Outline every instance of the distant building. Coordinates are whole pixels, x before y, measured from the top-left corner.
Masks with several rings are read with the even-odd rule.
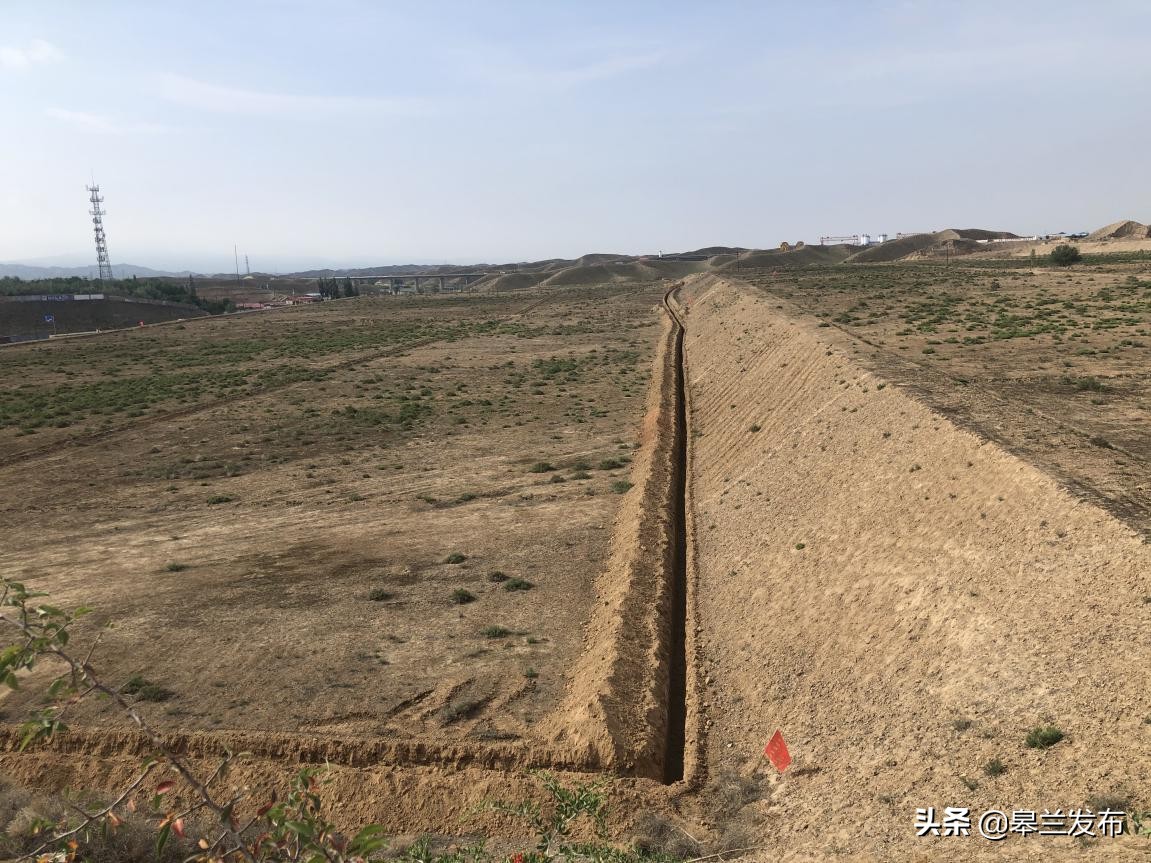
[[[886,242],[890,237],[887,233],[877,234],[874,240],[870,234],[861,234],[841,236],[824,236],[820,237],[820,245],[838,244],[842,244],[862,246],[868,246],[873,244]]]

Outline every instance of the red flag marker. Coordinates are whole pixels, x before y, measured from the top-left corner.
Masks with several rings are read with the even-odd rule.
[[[766,745],[764,752],[773,765],[782,773],[787,769],[792,760],[784,739],[780,730],[776,730],[774,734]]]

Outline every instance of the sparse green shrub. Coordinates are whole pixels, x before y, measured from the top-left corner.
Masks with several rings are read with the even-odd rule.
[[[621,468],[625,465],[622,460],[615,458],[609,458],[600,461],[598,467],[601,470],[613,470]]]
[[[507,581],[509,577],[503,571],[494,571],[489,574],[488,578],[490,582],[498,583]]]
[[[555,467],[547,461],[540,461],[533,464],[529,469],[529,473],[544,473],[554,471]]]
[[[498,638],[505,637],[511,634],[511,630],[499,625],[492,625],[485,628],[482,632],[483,635],[488,638]]]
[[[473,715],[481,709],[486,702],[479,699],[473,699],[454,702],[447,705],[441,710],[440,715],[444,722],[449,724],[459,720],[467,718]]]
[[[634,486],[632,482],[625,480],[617,480],[611,484],[612,491],[617,494],[624,494]]]
[[[503,583],[503,589],[510,592],[519,591],[527,591],[533,588],[534,584],[526,580],[519,578],[513,578]]]
[[[1064,738],[1063,732],[1055,726],[1037,726],[1029,730],[1024,742],[1028,748],[1046,749],[1052,747]]]
[[[1050,254],[1050,259],[1053,264],[1063,267],[1072,265],[1081,261],[1082,256],[1078,247],[1068,244],[1059,244]]]
[[[171,561],[165,565],[165,570],[169,572],[180,572],[189,568],[189,565],[185,563],[176,561]]]
[[[206,500],[209,505],[217,505],[231,502],[236,498],[226,495],[213,495]]]
[[[1063,379],[1066,383],[1073,385],[1079,391],[1105,392],[1107,388],[1103,383],[1093,376],[1089,376],[1081,378],[1073,378],[1068,376]]]
[[[390,592],[381,588],[375,588],[369,592],[368,597],[371,601],[380,602],[390,600],[394,595]]]
[[[467,604],[475,601],[476,599],[475,595],[465,589],[460,588],[453,591],[451,595],[452,602],[460,605]]]
[[[1007,770],[1006,766],[999,757],[993,757],[986,762],[983,767],[984,773],[991,777],[996,777],[1004,774]]]
[[[446,557],[444,561],[445,564],[460,564],[467,560],[467,556],[458,552],[453,552]]]
[[[135,675],[119,690],[123,694],[136,696],[138,700],[150,702],[162,702],[170,699],[175,693],[139,675]]]

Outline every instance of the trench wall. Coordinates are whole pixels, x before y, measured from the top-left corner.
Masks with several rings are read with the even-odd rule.
[[[1134,807],[1151,808],[1150,693],[1142,670],[1151,663],[1151,548],[1109,513],[1073,497],[1042,471],[954,424],[851,359],[841,342],[778,299],[735,280],[706,276],[687,280],[685,307],[699,641],[698,701],[708,767],[757,776],[764,786],[765,853],[870,854],[865,859],[910,859],[939,850],[916,839],[910,823],[916,806],[971,806],[973,811],[1083,807],[1098,796],[1126,796]],[[764,762],[763,746],[781,728],[795,761],[783,777]],[[1028,729],[1051,723],[1066,737],[1049,751],[1025,746]],[[983,766],[998,757],[1006,771],[991,779]]]

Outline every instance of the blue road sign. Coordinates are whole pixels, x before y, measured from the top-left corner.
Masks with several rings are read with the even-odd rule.
[[[50,314],[46,314],[44,317],[44,322],[49,323],[54,323],[55,321],[54,315]]]

